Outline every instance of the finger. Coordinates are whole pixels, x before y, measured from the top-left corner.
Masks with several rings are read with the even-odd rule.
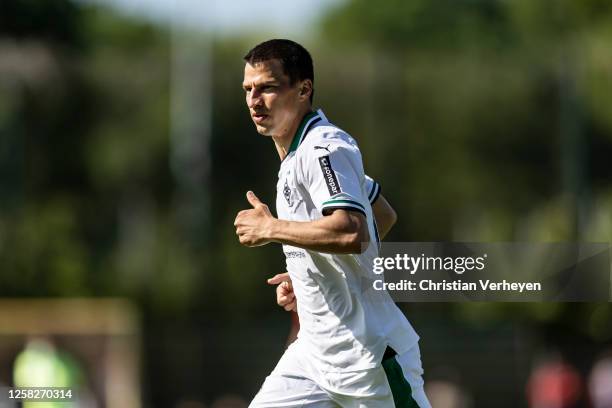
[[[287,311],[289,312],[290,311],[296,310],[297,302],[294,300],[293,302],[286,304],[283,308]]]
[[[293,289],[290,283],[288,282],[283,282],[279,284],[278,287],[280,289],[280,293],[286,294],[293,293]]]
[[[282,291],[277,292],[277,298],[280,299],[278,300],[283,299],[284,303],[286,303],[293,300],[295,298],[295,294],[294,293],[289,291],[285,291],[281,290]]]
[[[276,292],[277,302],[277,304],[280,300],[280,298],[286,296],[286,292],[284,291],[282,287],[278,286],[277,285],[275,292]]]
[[[277,301],[279,301],[284,298],[286,304],[287,301],[292,301],[295,297],[295,295],[293,291],[288,291],[283,288],[279,285],[276,289]]]
[[[280,284],[276,287],[276,291],[278,295],[279,294],[285,295],[291,293],[293,293],[293,290],[288,288],[285,284]]]
[[[271,285],[275,285],[280,283],[283,282],[291,282],[288,272],[278,274],[267,280],[267,283]]]
[[[246,195],[248,202],[255,208],[263,204],[255,194],[254,192],[250,191],[248,191]]]
[[[295,295],[292,287],[287,286],[287,282],[283,282],[283,283],[277,286],[276,290],[277,296],[286,296],[291,295],[293,298]]]
[[[283,307],[286,305],[295,301],[295,296],[292,294],[290,294],[286,296],[281,296],[277,298],[277,303],[278,305]]]
[[[238,212],[235,219],[236,220],[240,219],[240,218],[246,214],[249,210],[242,210]]]
[[[247,215],[250,210],[241,210],[237,215],[234,222],[234,226],[236,226],[242,223],[243,223],[243,219],[245,215]]]

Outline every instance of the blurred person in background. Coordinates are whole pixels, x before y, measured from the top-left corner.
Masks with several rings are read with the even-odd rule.
[[[66,401],[57,400],[48,402],[28,401],[23,402],[23,408],[54,408],[64,407],[68,404],[85,408],[96,408],[97,404],[88,391],[84,383],[84,373],[78,362],[66,351],[58,350],[50,339],[41,337],[35,337],[28,340],[24,348],[16,357],[13,369],[14,385],[19,388],[30,387],[42,387],[63,388],[71,393]]]
[[[239,212],[234,223],[241,244],[253,247],[275,242],[282,243],[288,270],[295,293],[301,327],[298,339],[290,345],[251,403],[250,407],[430,407],[424,392],[417,334],[403,314],[385,291],[363,291],[362,278],[374,279],[371,266],[378,253],[378,234],[369,200],[360,152],[354,138],[330,123],[321,110],[313,111],[312,106],[314,76],[311,56],[300,44],[287,40],[271,40],[260,44],[247,53],[243,86],[249,111],[259,134],[272,137],[281,161],[276,202],[278,218],[273,217],[267,206],[250,190],[246,198],[253,208]]]
[[[436,380],[432,381],[428,381],[426,389],[427,389],[427,394],[434,408],[468,408],[472,407],[471,399],[465,389],[453,382],[446,380]]]
[[[474,402],[471,393],[464,383],[464,378],[456,367],[451,365],[440,365],[430,369],[430,377],[427,382],[425,389],[432,406],[436,408],[473,408]]]
[[[610,350],[596,361],[589,375],[588,384],[589,393],[593,408],[612,408],[612,350]]]
[[[539,362],[535,366],[529,378],[527,385],[527,395],[530,408],[572,408],[580,406],[580,397],[582,393],[582,378],[575,368],[565,361],[561,355],[557,353],[546,356]]]

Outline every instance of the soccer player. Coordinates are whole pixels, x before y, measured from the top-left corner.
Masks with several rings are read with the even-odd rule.
[[[282,244],[296,299],[301,328],[298,339],[290,345],[251,403],[252,408],[277,407],[331,408],[336,407],[430,407],[424,393],[417,334],[386,292],[363,289],[363,282],[373,280],[372,264],[378,253],[378,235],[368,195],[360,151],[354,138],[328,121],[322,110],[312,111],[314,77],[311,57],[303,47],[289,40],[270,40],[256,46],[246,54],[243,86],[249,111],[258,133],[272,138],[281,161],[277,189],[277,219],[252,191],[247,192],[247,199],[252,208],[238,212],[234,223],[240,243],[250,248],[274,242]]]

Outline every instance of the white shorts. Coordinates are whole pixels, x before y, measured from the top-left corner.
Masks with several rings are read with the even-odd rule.
[[[260,390],[251,403],[248,408],[408,408],[432,408],[423,390],[422,368],[418,343],[405,353],[386,358],[380,366],[374,369],[348,373],[337,372],[324,374],[318,381],[313,380],[319,376],[300,351],[297,340],[288,348],[273,371],[266,379]],[[335,388],[335,383],[341,388]],[[352,390],[347,392],[339,390]]]

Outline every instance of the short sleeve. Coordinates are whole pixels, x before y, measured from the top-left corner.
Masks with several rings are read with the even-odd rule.
[[[369,176],[365,175],[366,190],[370,204],[374,204],[380,195],[381,189],[380,185],[373,179]]]
[[[362,184],[364,180],[363,168],[359,151],[351,146],[339,143],[331,145],[326,149],[312,149],[303,159],[303,179],[302,183],[307,190],[314,204],[324,216],[328,214],[335,209],[345,209],[360,212],[365,216],[366,197],[362,194]]]

